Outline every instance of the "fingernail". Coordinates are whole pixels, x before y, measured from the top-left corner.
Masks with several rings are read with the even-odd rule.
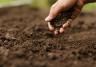
[[[63,33],[64,31],[64,29],[62,28],[60,28],[60,33]]]
[[[60,33],[56,30],[55,32],[54,30],[54,34],[57,35]]]
[[[63,28],[65,28],[69,27],[70,23],[71,25],[72,19],[69,19],[64,25],[63,23]]]
[[[45,18],[45,22],[46,20],[47,22],[53,19],[52,18],[51,16],[47,16],[49,17]]]

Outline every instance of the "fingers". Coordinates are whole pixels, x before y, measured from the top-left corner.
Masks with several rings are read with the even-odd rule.
[[[67,28],[71,25],[72,19],[69,19],[65,24],[64,23],[60,29],[58,29],[53,27],[50,22],[48,22],[48,26],[50,31],[54,32],[55,35],[57,35],[61,33],[61,34],[65,32],[66,28]]]
[[[64,33],[65,29],[63,28],[64,27],[60,28],[59,32],[62,33]]]
[[[59,33],[59,31],[52,26],[50,22],[48,22],[48,26],[50,31],[53,32],[54,32],[55,35],[58,35]]]
[[[58,35],[59,33],[60,32],[56,29],[54,32],[55,35]]]
[[[50,31],[54,32],[55,35],[57,35],[61,33],[64,33],[67,27],[68,28],[71,24],[72,20],[77,17],[77,16],[80,12],[81,11],[76,9],[73,13],[72,17],[71,18],[73,19],[69,19],[65,24],[64,23],[60,29],[56,29],[52,24],[52,22],[48,22],[48,26]]]
[[[52,26],[50,22],[48,22],[48,26],[50,31],[54,31],[55,28]]]
[[[66,29],[66,28],[70,27],[72,20],[73,19],[70,19],[64,24],[63,25],[60,29],[59,31],[60,33],[64,33]]]
[[[77,0],[74,0],[74,2],[73,4],[73,0],[69,2],[68,0],[65,2],[64,1],[66,0],[62,1],[64,0],[58,0],[58,2],[57,2],[51,7],[50,12],[48,16],[48,17],[44,20],[48,22],[48,26],[50,31],[54,32],[55,35],[57,35],[61,33],[64,33],[67,27],[68,28],[69,27],[72,21],[73,20],[80,14],[81,10],[82,7],[79,5],[78,4],[74,7],[75,11],[73,12],[72,13],[71,20],[70,18],[67,22],[63,24],[61,28],[58,29],[56,28],[52,25],[52,22],[49,22],[53,19],[63,10],[69,9],[70,7],[71,6],[77,2]],[[63,4],[63,5],[62,6],[62,4]]]
[[[63,25],[64,30],[65,29],[70,26],[70,25],[72,21],[72,19],[70,19],[64,24]]]
[[[45,20],[46,21],[48,22],[55,18],[61,11],[67,10],[73,6],[77,1],[78,0],[58,0],[51,8],[49,14]]]

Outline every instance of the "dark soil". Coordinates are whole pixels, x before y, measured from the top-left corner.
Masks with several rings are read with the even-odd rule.
[[[83,13],[74,21],[70,29],[65,32],[64,34],[58,36],[54,36],[51,32],[50,33],[47,27],[47,23],[43,21],[45,20],[44,19],[47,15],[48,14],[46,10],[44,10],[34,9],[26,6],[22,6],[20,7],[4,8],[0,9],[0,67],[96,67],[96,11],[91,12]]]
[[[51,21],[51,26],[52,24],[55,28],[59,28],[63,26],[62,25],[68,21],[70,19],[72,19],[72,14],[75,10],[71,8],[70,10],[64,11],[63,11],[58,15]],[[77,15],[77,14],[76,13],[76,15]]]

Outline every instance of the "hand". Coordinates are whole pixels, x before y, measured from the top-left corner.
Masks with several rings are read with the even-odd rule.
[[[48,26],[50,31],[54,32],[55,35],[57,35],[57,34],[65,32],[65,29],[70,26],[70,25],[72,21],[73,20],[79,15],[83,6],[84,5],[83,0],[59,0],[54,4],[53,5],[50,10],[50,12],[48,16],[48,17],[44,20],[48,22]],[[52,22],[50,23],[50,21],[56,17],[61,11],[64,11],[70,9],[72,7],[74,6],[72,5],[76,5],[75,4],[77,5],[73,7],[75,8],[75,11],[71,13],[73,13],[72,17],[73,16],[74,17],[70,19],[69,17],[69,21],[68,19],[66,23],[62,25],[62,27],[58,30],[54,27],[52,25],[51,26]]]

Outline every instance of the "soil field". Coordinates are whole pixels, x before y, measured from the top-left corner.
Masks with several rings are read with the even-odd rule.
[[[43,21],[45,20],[43,19],[47,16],[48,12],[45,10],[34,9],[26,6],[22,6],[18,7],[4,8],[0,9],[0,67],[96,67],[96,11],[88,12],[83,12],[73,23],[70,29],[69,29],[63,34],[58,36],[54,36],[51,32],[50,33],[47,27],[47,23]]]

